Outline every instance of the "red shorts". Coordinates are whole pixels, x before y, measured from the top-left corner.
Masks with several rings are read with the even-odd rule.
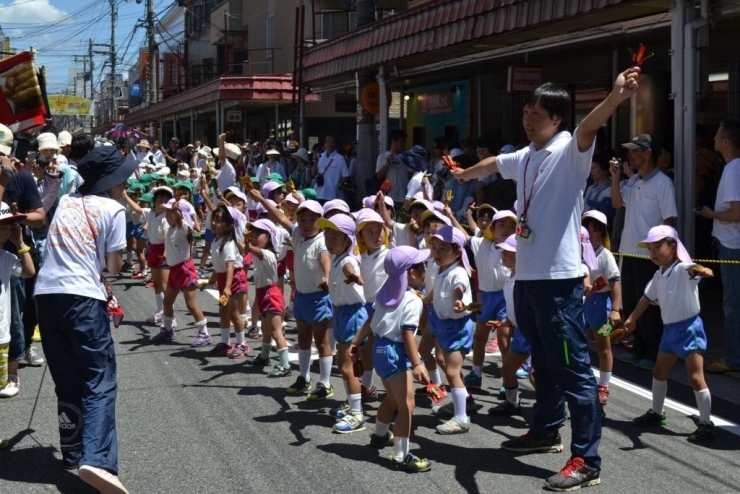
[[[244,256],[244,264],[245,268],[251,267],[252,263],[252,253],[250,252],[246,252]]]
[[[257,306],[261,314],[269,312],[277,314],[283,314],[285,305],[283,293],[276,284],[265,287],[256,289],[255,301],[257,302]]]
[[[289,249],[286,253],[285,259],[285,263],[287,268],[290,272],[294,272],[294,251]]]
[[[231,289],[231,294],[246,294],[248,291],[247,278],[245,272],[242,268],[235,268],[232,280]],[[217,287],[219,294],[223,294],[226,282],[227,273],[216,273],[217,279]]]
[[[283,280],[286,273],[286,260],[284,259],[282,260],[278,260],[277,263],[277,272],[278,280]]]
[[[197,273],[194,265],[191,259],[188,259],[182,263],[170,267],[169,278],[168,276],[167,287],[181,291],[186,290],[196,285],[198,281]]]
[[[149,243],[147,247],[147,264],[150,268],[154,269],[158,269],[167,268],[166,259],[164,256],[165,246],[164,244],[153,244]]]

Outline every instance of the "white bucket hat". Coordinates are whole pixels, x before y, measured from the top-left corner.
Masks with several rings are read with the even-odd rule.
[[[72,142],[72,136],[70,132],[66,131],[63,131],[59,133],[57,138],[59,147],[62,148],[66,146],[71,146]]]
[[[47,150],[51,150],[60,151],[61,149],[58,143],[56,135],[49,132],[40,134],[37,138],[38,146],[38,151]]]

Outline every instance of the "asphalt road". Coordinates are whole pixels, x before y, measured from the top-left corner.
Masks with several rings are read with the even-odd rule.
[[[126,323],[114,331],[117,348],[119,390],[117,412],[121,479],[132,493],[334,492],[539,492],[544,478],[563,467],[569,453],[515,456],[498,448],[502,441],[526,432],[525,418],[493,419],[484,412],[498,401],[494,393],[500,383],[497,357],[487,358],[483,392],[476,396],[483,409],[473,417],[471,433],[444,438],[433,431],[439,420],[430,412],[431,402],[425,397],[417,399],[411,450],[433,461],[432,472],[414,475],[388,470],[389,449],[380,452],[368,446],[375,410],[368,408],[367,430],[345,436],[331,433],[332,420],[325,411],[345,396],[339,376],[334,372],[335,400],[317,403],[286,396],[284,390],[295,378],[268,379],[264,370],[249,367],[245,362],[206,357],[207,349],[192,349],[188,344],[197,332],[180,299],[176,306],[180,328],[177,342],[157,347],[148,343],[158,329],[143,322],[153,311],[153,293],[139,284],[121,278],[113,284],[127,313]],[[613,385],[600,449],[603,459],[602,484],[587,492],[738,492],[740,488],[740,430],[727,422],[714,442],[704,445],[690,444],[685,437],[696,427],[689,410],[676,405],[668,409],[668,427],[639,431],[628,422],[648,409],[650,400],[628,386],[649,386],[650,374],[618,365],[615,373],[627,382],[622,386]],[[75,474],[63,470],[59,463],[56,406],[52,380],[45,366],[20,370],[21,390],[17,397],[0,402],[0,435],[12,441],[12,448],[0,452],[0,493],[60,492],[67,493],[91,493]],[[739,389],[730,379],[717,385],[725,396],[714,396],[714,413],[733,422],[740,422]],[[693,409],[695,400],[678,367],[669,386],[669,396]],[[216,328],[216,300],[206,291],[198,293],[201,306]],[[528,390],[522,394],[526,407],[530,410],[534,394]],[[296,332],[289,326],[286,336],[294,342]],[[567,425],[562,432],[567,446],[570,435]]]

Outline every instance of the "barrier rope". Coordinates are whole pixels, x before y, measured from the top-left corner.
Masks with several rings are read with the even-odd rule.
[[[692,257],[692,261],[699,264],[732,264],[736,265],[740,264],[740,260],[731,260],[709,259],[693,259]],[[618,252],[611,253],[616,257],[626,257],[642,259],[650,260],[650,257],[646,255],[632,254]]]

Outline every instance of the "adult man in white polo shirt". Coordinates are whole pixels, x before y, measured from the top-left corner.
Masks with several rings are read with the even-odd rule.
[[[713,234],[719,245],[719,260],[740,261],[740,121],[725,121],[720,126],[715,137],[715,150],[721,154],[726,163],[719,183],[714,211],[705,206],[698,212],[703,217],[713,219]],[[717,373],[732,371],[740,371],[740,266],[729,264],[720,264],[723,289],[724,315],[725,358],[714,362],[706,366],[706,371]]]
[[[516,319],[532,347],[532,365],[536,370],[536,405],[530,431],[522,437],[503,442],[502,448],[518,452],[559,452],[564,448],[558,430],[566,421],[565,404],[566,400],[570,410],[572,430],[571,457],[561,471],[546,480],[545,487],[560,492],[600,483],[601,460],[598,451],[601,435],[602,410],[597,397],[596,384],[590,365],[587,342],[583,330],[583,275],[580,240],[581,216],[584,204],[583,194],[590,169],[596,133],[620,104],[636,93],[639,68],[633,67],[619,75],[609,96],[584,119],[572,135],[566,130],[570,127],[571,101],[567,91],[548,83],[535,90],[524,106],[523,123],[530,145],[514,153],[487,158],[472,168],[452,171],[456,178],[464,180],[500,173],[503,178],[517,180],[518,207],[516,281],[514,296]],[[614,312],[609,319],[614,322],[620,317]]]
[[[628,181],[622,183],[618,163],[612,159],[612,180],[611,197],[614,208],[626,207],[625,221],[620,244],[620,252],[631,255],[648,256],[648,250],[637,245],[647,236],[650,229],[661,224],[673,226],[677,215],[675,191],[672,181],[656,167],[657,160],[661,152],[661,147],[653,135],[641,134],[622,146],[627,149],[630,165],[638,171]],[[655,364],[662,336],[663,326],[659,306],[651,306],[638,321],[633,350],[634,354],[621,360],[645,370],[652,370]],[[653,276],[655,267],[651,259],[625,256],[622,261],[621,275],[624,311],[628,314],[634,309],[642,296],[646,286]]]
[[[339,184],[342,179],[349,176],[349,172],[346,160],[336,149],[336,142],[335,137],[329,135],[325,137],[324,151],[312,168],[312,174],[316,179],[316,192],[318,201],[323,205],[326,201],[343,197],[339,189]]]

